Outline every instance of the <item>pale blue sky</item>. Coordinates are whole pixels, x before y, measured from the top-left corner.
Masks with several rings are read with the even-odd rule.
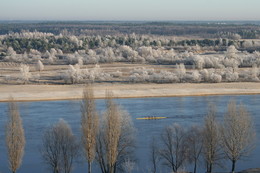
[[[153,20],[151,21],[160,20],[260,20],[260,0],[0,0],[0,20]]]

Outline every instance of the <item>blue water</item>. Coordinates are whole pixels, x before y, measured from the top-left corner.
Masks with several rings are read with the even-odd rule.
[[[243,103],[251,114],[254,120],[257,134],[260,134],[260,95],[242,95],[240,96],[218,96],[196,97],[179,97],[157,98],[144,98],[122,99],[117,99],[116,102],[121,105],[124,109],[128,111],[132,119],[137,130],[137,145],[136,156],[138,160],[135,172],[146,172],[149,167],[149,147],[152,136],[159,136],[163,128],[168,125],[175,123],[179,123],[185,127],[195,124],[199,125],[203,123],[203,117],[206,116],[208,104],[212,103],[216,104],[218,112],[217,113],[218,119],[221,119],[226,110],[227,105],[230,99],[235,99],[239,103]],[[19,103],[20,111],[25,130],[26,138],[26,147],[22,165],[18,172],[21,173],[40,173],[51,172],[43,162],[39,151],[40,147],[42,134],[46,128],[59,121],[61,118],[67,121],[71,126],[74,133],[79,137],[80,135],[80,101],[44,101],[42,102],[27,102]],[[4,173],[8,172],[8,164],[5,143],[5,124],[7,120],[7,103],[0,103],[0,172]],[[237,163],[237,171],[255,167],[259,167],[260,154],[260,139],[257,138],[256,148],[250,157]],[[74,172],[87,172],[86,162],[82,159],[84,161],[78,161],[74,166]],[[165,116],[170,118],[158,120],[136,120],[137,117],[142,117],[145,116]],[[105,108],[105,100],[97,100],[97,108],[99,112],[103,112]],[[215,170],[222,171],[230,170],[230,165],[227,160],[226,168],[218,168]],[[100,172],[99,167],[94,164],[94,172]],[[206,170],[201,162],[199,170]],[[165,167],[161,167],[162,172],[168,172]],[[185,169],[191,169],[188,165]]]

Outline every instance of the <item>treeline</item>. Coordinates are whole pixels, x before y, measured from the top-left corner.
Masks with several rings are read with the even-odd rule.
[[[83,98],[81,104],[81,136],[79,140],[73,133],[68,123],[62,120],[47,129],[43,132],[42,141],[40,148],[40,153],[44,162],[50,168],[50,172],[57,173],[68,173],[72,172],[76,160],[83,157],[88,166],[88,172],[91,173],[93,163],[99,165],[101,173],[132,172],[138,170],[137,165],[137,158],[135,157],[136,143],[135,137],[136,131],[132,123],[130,116],[112,100],[112,93],[107,91],[106,110],[102,116],[97,113],[92,86],[88,86],[83,93]],[[150,162],[150,168],[142,171],[156,173],[166,169],[176,173],[190,171],[196,173],[198,168],[204,166],[206,172],[211,173],[217,167],[224,168],[224,161],[229,160],[231,173],[235,171],[237,161],[248,157],[255,147],[255,140],[256,134],[252,119],[250,114],[242,104],[237,105],[235,101],[231,100],[228,105],[227,110],[221,121],[218,121],[216,115],[216,106],[210,105],[207,114],[202,125],[195,125],[188,128],[175,124],[165,127],[161,134],[150,139],[149,154],[147,158]],[[22,162],[24,152],[25,138],[22,122],[17,104],[13,100],[9,103],[8,120],[6,130],[6,142],[10,171],[14,173],[18,170]],[[185,169],[189,165],[192,169],[190,170]]]
[[[3,57],[8,47],[12,47],[17,53],[21,54],[25,53],[29,53],[31,49],[44,53],[53,49],[59,49],[65,53],[74,53],[75,51],[93,49],[105,48],[109,47],[113,48],[117,48],[121,46],[128,46],[135,50],[143,46],[156,48],[162,48],[169,49],[173,48],[177,50],[184,51],[189,50],[189,47],[193,47],[198,46],[206,50],[210,50],[221,51],[227,47],[231,45],[235,45],[237,49],[246,50],[251,52],[255,50],[259,50],[260,44],[257,40],[253,41],[249,41],[241,40],[241,36],[237,34],[227,33],[219,33],[217,38],[209,39],[190,39],[186,38],[180,39],[176,39],[172,37],[162,36],[153,36],[133,34],[129,34],[107,35],[103,36],[97,35],[87,35],[83,34],[78,36],[73,35],[66,30],[56,35],[50,33],[36,32],[38,31],[31,32],[23,30],[22,32],[16,33],[12,33],[4,35],[0,35],[0,47],[3,51],[2,50]]]
[[[21,32],[22,30],[46,32],[57,34],[61,33],[65,29],[69,32],[75,35],[87,34],[90,35],[107,35],[126,34],[130,34],[134,33],[143,35],[144,34],[156,35],[173,36],[196,36],[204,38],[216,38],[220,32],[229,32],[234,34],[238,34],[244,39],[254,39],[259,38],[259,25],[255,24],[227,23],[213,22],[193,22],[195,23],[183,22],[37,22],[33,23],[0,23],[0,34],[7,34],[11,32]]]

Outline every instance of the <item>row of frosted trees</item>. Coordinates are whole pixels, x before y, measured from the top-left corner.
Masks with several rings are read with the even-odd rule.
[[[66,71],[61,71],[62,76],[56,76],[63,78],[65,83],[85,83],[88,81],[100,80],[101,81],[112,81],[116,78],[122,79],[122,71],[115,71],[111,73],[105,73],[101,70],[96,71],[97,68],[93,70],[83,69],[82,68],[84,64],[92,64],[104,62],[113,63],[111,62],[125,61],[139,63],[143,63],[145,62],[152,63],[176,64],[176,73],[168,70],[163,70],[155,72],[154,69],[149,69],[141,68],[130,71],[129,78],[125,81],[136,82],[172,83],[175,82],[220,82],[251,81],[258,82],[260,77],[260,72],[259,68],[260,64],[260,55],[258,51],[251,54],[240,52],[233,46],[229,46],[224,55],[196,55],[191,52],[176,53],[172,50],[157,49],[153,49],[150,47],[140,47],[137,52],[126,46],[122,46],[115,50],[111,49],[90,50],[87,52],[83,51],[72,54],[63,55],[66,60],[70,64],[76,64],[75,66],[69,65]],[[43,61],[46,65],[50,61],[52,62],[64,53],[52,49],[51,53],[47,53],[46,58],[48,59],[43,59],[41,53],[37,51],[32,51],[31,53],[36,65],[35,68],[38,71],[44,71]],[[41,78],[40,73],[31,76],[28,65],[21,65],[20,72],[20,79],[9,75],[5,76],[5,82],[16,81],[25,83],[29,81],[37,81]],[[12,60],[21,58],[19,62],[26,62],[23,55],[17,55],[15,51],[11,48],[9,48],[6,58]],[[186,74],[185,66],[181,64],[185,64],[194,70]],[[103,61],[104,58],[108,60]]]
[[[238,51],[234,45],[232,45],[228,47],[227,46],[227,50],[223,56],[223,50],[219,52],[214,51],[202,50],[197,45],[196,49],[191,47],[184,51],[170,49],[162,47],[156,48],[148,46],[142,46],[135,49],[128,46],[121,46],[113,48],[111,47],[102,48],[85,50],[85,49],[76,51],[72,53],[64,53],[59,49],[55,49],[53,48],[49,51],[42,53],[36,50],[32,49],[27,53],[19,54],[10,47],[6,50],[6,54],[3,58],[3,60],[11,62],[17,62],[28,63],[33,62],[37,60],[43,60],[49,64],[62,64],[65,62],[69,64],[77,64],[75,63],[84,64],[111,63],[116,62],[144,63],[161,64],[175,64],[177,63],[194,64],[196,68],[200,69],[203,68],[213,68],[236,67],[250,67],[254,64],[259,65],[259,52],[256,51],[252,53]],[[202,55],[203,51],[204,52],[216,53],[212,55]]]
[[[260,74],[260,67],[254,66],[251,68],[241,71],[235,68],[225,68],[220,70],[216,69],[206,69],[187,71],[184,64],[177,64],[175,69],[170,71],[168,70],[163,70],[157,71],[153,68],[146,68],[144,67],[131,69],[128,74],[123,74],[123,72],[119,70],[110,72],[106,72],[98,65],[96,65],[92,68],[85,68],[78,64],[74,65],[69,65],[67,70],[59,72],[61,73],[60,79],[61,77],[65,83],[70,84],[86,83],[100,81],[111,81],[118,80],[130,82],[135,83],[193,83],[208,82],[212,83],[229,82],[237,82],[242,81],[259,82]],[[30,71],[30,66],[21,63],[20,70],[20,75],[17,77],[6,76],[4,81],[9,82],[13,81],[25,83],[38,81],[39,82],[41,78],[40,72],[44,70],[44,64],[39,60],[35,65],[35,69],[39,72],[33,75]]]
[[[27,32],[13,33],[2,35],[0,35],[0,46],[12,46],[16,51],[20,52],[24,52],[29,48],[38,50],[43,52],[52,48],[61,49],[65,52],[73,52],[77,50],[84,49],[92,49],[108,47],[114,47],[127,45],[133,48],[137,47],[146,46],[160,47],[162,46],[167,47],[178,46],[183,47],[194,46],[198,45],[202,47],[223,47],[228,46],[233,44],[241,48],[255,47],[259,47],[259,40],[242,40],[238,37],[233,37],[233,38],[224,34],[220,34],[214,39],[185,39],[179,40],[169,36],[144,35],[140,35],[132,34],[126,35],[118,34],[101,36],[99,35],[94,35],[90,36],[85,34],[78,36],[72,34],[62,34],[62,33],[55,35],[51,33],[44,33],[35,31],[37,32]],[[230,37],[229,39],[226,37]]]
[[[237,161],[249,156],[255,145],[255,132],[252,120],[249,114],[243,105],[237,106],[235,101],[231,100],[228,105],[228,109],[223,118],[222,123],[219,123],[216,119],[216,108],[212,105],[210,105],[207,116],[205,117],[203,126],[191,126],[188,130],[177,124],[170,125],[164,129],[159,138],[161,140],[153,140],[151,144],[151,158],[153,164],[152,171],[154,173],[158,172],[159,168],[157,167],[160,163],[167,166],[173,172],[184,172],[183,169],[188,163],[194,165],[192,173],[196,173],[198,165],[203,162],[206,168],[206,173],[211,173],[216,166],[225,167],[223,161],[227,160],[231,161],[231,172],[234,173]],[[161,142],[154,142],[159,141]]]
[[[53,173],[72,173],[73,165],[77,158],[83,155],[88,165],[88,172],[92,173],[92,166],[93,162],[98,164],[102,173],[131,172],[136,169],[134,153],[135,149],[135,129],[128,114],[119,107],[112,99],[112,92],[107,92],[106,102],[107,108],[102,117],[97,113],[93,91],[92,87],[88,87],[84,90],[81,108],[81,140],[77,140],[70,127],[63,119],[46,130],[43,135],[40,151],[43,159]],[[161,172],[161,165],[167,166],[172,172],[183,172],[185,166],[193,164],[194,167],[192,172],[196,173],[198,165],[202,163],[206,166],[206,172],[211,173],[215,166],[221,166],[223,160],[230,160],[232,164],[231,172],[234,172],[237,161],[249,155],[254,148],[255,140],[255,132],[250,114],[243,105],[237,105],[235,101],[230,101],[228,108],[221,123],[216,120],[216,109],[212,104],[209,108],[208,113],[204,119],[203,125],[199,126],[192,126],[188,130],[177,124],[175,124],[165,127],[160,136],[154,137],[150,143],[150,160],[151,165],[148,172]],[[19,114],[19,110],[16,103],[10,101],[9,106],[9,116],[6,128],[6,141],[10,171],[15,173],[21,165],[24,152],[25,140],[23,127],[21,118]]]

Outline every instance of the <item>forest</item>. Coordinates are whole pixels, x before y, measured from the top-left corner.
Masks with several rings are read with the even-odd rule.
[[[0,79],[2,83],[42,83],[43,79],[47,83],[72,83],[109,82],[158,83],[176,83],[183,82],[194,83],[207,82],[211,83],[220,82],[258,82],[260,75],[259,67],[260,65],[260,54],[259,25],[229,24],[192,24],[186,23],[182,24],[166,23],[82,23],[63,23],[53,23],[31,23],[27,24],[19,23],[14,24],[10,23],[4,23],[0,24],[0,28],[8,28],[9,32],[7,33],[2,30],[3,34],[0,37],[0,65],[3,66]],[[162,32],[169,30],[177,33],[166,34],[166,33],[151,34],[150,32],[142,33],[139,29],[149,31],[149,29],[159,28]],[[127,64],[132,66],[126,70],[120,68]],[[103,66],[115,66],[115,63],[118,68],[108,69]],[[128,33],[123,30],[129,31],[128,27],[136,29]],[[10,73],[9,68],[15,68],[16,72]],[[204,33],[211,33],[206,38],[200,31]],[[110,36],[106,31],[115,31]],[[184,33],[179,32],[176,28],[180,28]],[[251,32],[255,34],[254,36],[249,36]]]

